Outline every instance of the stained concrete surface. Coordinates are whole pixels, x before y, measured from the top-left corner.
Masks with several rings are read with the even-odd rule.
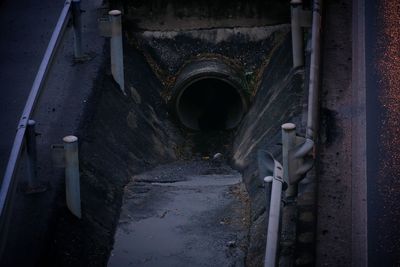
[[[175,77],[186,63],[201,58],[221,58],[231,65],[243,69],[243,74],[247,73],[248,76],[253,77],[257,76],[261,68],[270,58],[274,50],[289,31],[291,25],[287,24],[282,24],[273,26],[212,28],[188,30],[180,30],[179,28],[173,31],[153,31],[149,30],[142,32],[127,28],[129,42],[140,48],[142,50],[160,78],[168,85],[168,81],[173,81]],[[248,88],[250,91],[255,88]]]
[[[244,266],[248,240],[249,206],[247,194],[241,181],[241,174],[225,165],[211,161],[196,161],[181,162],[159,166],[154,170],[132,177],[131,181],[124,190],[124,198],[113,249],[108,263],[109,267],[118,266]]]

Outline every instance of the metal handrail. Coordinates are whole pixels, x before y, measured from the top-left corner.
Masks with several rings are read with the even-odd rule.
[[[65,32],[66,27],[70,17],[72,10],[80,10],[80,0],[66,0],[46,50],[34,81],[31,90],[20,119],[12,148],[0,190],[0,260],[2,255],[6,241],[8,224],[9,224],[12,201],[16,186],[16,174],[21,158],[21,153],[23,149],[25,141],[28,122],[35,108],[45,81],[46,81],[48,72],[51,67],[53,58],[57,51],[60,42]],[[81,42],[80,38],[81,24],[74,21],[75,39],[75,56],[80,56],[81,48],[77,42]],[[80,12],[72,12],[74,16],[79,15]]]
[[[310,65],[309,88],[308,105],[307,124],[306,137],[311,139],[315,141],[317,137],[318,125],[319,97],[320,72],[321,50],[320,42],[321,34],[321,8],[323,0],[313,0],[312,22],[311,45]]]
[[[313,165],[313,160],[307,162],[305,157],[309,154],[314,145],[317,140],[319,103],[320,67],[321,56],[320,52],[321,22],[321,12],[322,0],[313,0],[312,20],[311,47],[309,83],[306,137],[300,145],[296,145],[295,124],[290,124],[282,125],[283,133],[282,132],[283,156],[283,177],[288,180],[288,184],[297,184],[311,168]],[[264,178],[265,183],[274,182],[276,183],[275,191],[271,190],[271,186],[264,186],[268,190],[267,197],[267,212],[269,209],[268,227],[266,249],[264,264],[265,267],[273,267],[277,266],[277,255],[279,235],[280,206],[282,185],[277,178],[273,175]],[[301,53],[302,45],[295,45],[301,42],[300,38],[295,36],[296,41],[293,45],[294,56],[294,68],[303,63]],[[292,131],[291,144],[289,148],[288,144],[288,138],[289,130]],[[297,194],[296,190],[291,189],[287,194],[291,196]],[[315,203],[315,187],[311,186],[311,190],[313,193],[313,203]],[[301,5],[301,1],[292,0],[292,4]],[[297,25],[293,25],[292,30],[296,30]],[[298,10],[291,15],[297,15]],[[275,164],[280,164],[276,160]]]

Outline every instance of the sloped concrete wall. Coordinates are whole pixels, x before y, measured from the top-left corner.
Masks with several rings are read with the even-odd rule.
[[[273,154],[277,159],[281,160],[281,124],[288,122],[294,122],[300,130],[302,126],[302,115],[304,98],[305,92],[303,84],[304,72],[300,69],[292,69],[291,45],[291,41],[288,36],[281,46],[276,50],[264,71],[260,85],[256,94],[253,99],[253,103],[249,111],[243,120],[238,130],[234,141],[233,150],[233,162],[236,167],[243,172],[244,181],[246,185],[251,201],[251,211],[252,223],[250,231],[250,244],[247,259],[247,266],[262,266],[264,258],[266,229],[265,212],[265,193],[261,179],[258,174],[257,151],[260,149],[267,150]]]
[[[161,163],[169,162],[176,159],[175,150],[176,145],[179,141],[179,135],[167,119],[166,105],[160,95],[161,85],[141,54],[134,50],[126,49],[126,83],[127,95],[124,95],[112,78],[109,72],[109,59],[105,60],[103,70],[99,73],[93,94],[89,100],[87,109],[79,131],[80,147],[81,193],[83,219],[79,220],[73,217],[66,208],[61,209],[56,225],[54,242],[49,249],[49,254],[41,266],[105,266],[112,247],[112,242],[116,225],[118,220],[122,199],[123,189],[128,180],[134,175]],[[105,47],[107,55],[109,47]]]

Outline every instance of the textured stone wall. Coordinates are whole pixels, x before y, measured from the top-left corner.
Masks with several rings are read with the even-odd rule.
[[[184,1],[180,0],[151,0],[147,1],[119,0],[111,0],[111,7],[122,9],[124,13],[124,18],[126,25],[133,26],[140,29],[163,30],[196,29],[221,27],[250,26],[273,25],[287,23],[290,17],[290,12],[289,1],[269,0],[252,0],[248,1],[238,0],[206,0],[202,1],[188,0]]]

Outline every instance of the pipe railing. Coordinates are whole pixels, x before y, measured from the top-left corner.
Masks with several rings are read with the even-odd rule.
[[[47,78],[48,71],[51,68],[53,59],[58,49],[60,41],[65,32],[66,27],[70,17],[72,9],[74,10],[73,15],[74,21],[73,25],[74,29],[75,39],[74,54],[76,59],[80,59],[83,55],[82,51],[81,36],[82,26],[80,22],[80,0],[67,0],[64,5],[42,60],[31,89],[21,117],[18,124],[14,141],[0,189],[0,258],[1,258],[7,238],[7,229],[9,223],[13,196],[16,190],[17,178],[16,174],[18,169],[27,136],[27,129],[41,92],[43,86]],[[34,170],[30,170],[31,175],[37,172]],[[34,179],[34,176],[28,179]],[[31,167],[36,168],[36,166],[29,166]],[[31,161],[36,159],[28,159]],[[31,183],[35,181],[30,181]]]
[[[296,137],[294,124],[286,124],[282,125],[283,161],[283,174],[280,176],[284,177],[280,185],[285,181],[289,186],[286,195],[292,197],[297,196],[297,185],[305,176],[308,171],[312,168],[313,162],[309,155],[314,146],[317,138],[318,124],[320,74],[320,60],[321,10],[322,0],[314,0],[312,14],[311,44],[310,67],[307,120],[306,138]],[[277,254],[279,243],[279,227],[277,227],[280,218],[281,198],[281,192],[272,193],[271,187],[266,185],[267,194],[266,209],[269,212],[266,251],[264,265],[266,267],[273,267],[277,266]],[[296,25],[292,25],[293,47],[294,63],[294,67],[301,66],[303,53],[302,38],[300,38],[300,26],[298,26],[301,1],[297,0],[292,0],[292,16],[293,14],[292,23],[296,21]],[[274,181],[277,183],[276,175],[265,177],[264,182],[267,184]],[[268,162],[265,157],[262,160]],[[282,191],[282,186],[278,189]]]
[[[313,4],[312,17],[311,49],[310,62],[309,92],[308,101],[308,111],[307,124],[306,137],[311,139],[315,141],[317,134],[318,117],[319,105],[319,95],[320,73],[320,48],[321,26],[321,12],[322,0],[314,0]]]

